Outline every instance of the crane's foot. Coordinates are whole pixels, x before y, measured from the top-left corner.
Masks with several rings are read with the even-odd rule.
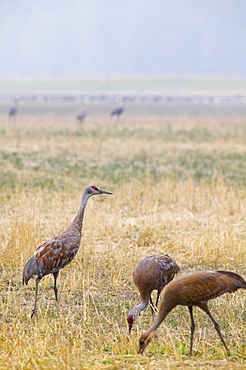
[[[34,315],[37,319],[38,318],[37,315],[37,310],[35,307],[32,311],[31,317],[32,319]]]

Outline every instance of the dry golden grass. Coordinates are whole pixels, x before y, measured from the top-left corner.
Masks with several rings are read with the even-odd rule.
[[[246,327],[245,290],[210,301],[211,309],[220,324],[231,354],[228,358],[210,321],[199,309],[195,310],[196,331],[193,357],[189,357],[190,322],[187,307],[177,307],[167,318],[158,331],[158,336],[147,349],[144,356],[136,354],[139,334],[150,326],[151,321],[149,308],[141,316],[130,339],[127,334],[126,314],[140,300],[131,278],[134,266],[143,257],[150,254],[168,253],[179,263],[182,273],[195,270],[224,269],[236,271],[246,277],[245,253],[246,249],[246,191],[242,158],[246,150],[244,117],[183,116],[167,117],[149,115],[143,116],[133,115],[125,118],[118,126],[98,114],[88,118],[81,130],[75,122],[70,122],[69,115],[21,116],[16,124],[9,124],[3,115],[1,130],[1,182],[0,245],[0,369],[177,369],[200,368],[243,369],[246,365]],[[40,282],[39,301],[39,320],[32,320],[30,316],[34,301],[34,279],[25,288],[21,284],[21,274],[27,260],[41,243],[61,231],[69,224],[79,205],[83,189],[91,183],[114,193],[113,197],[100,196],[89,199],[84,220],[82,245],[74,261],[61,272],[59,280],[59,308],[55,303],[51,276],[46,277]],[[194,157],[199,159],[199,177],[194,169]]]

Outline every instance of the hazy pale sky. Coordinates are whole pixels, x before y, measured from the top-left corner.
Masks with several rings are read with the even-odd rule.
[[[94,77],[140,75],[208,75],[246,76],[246,0],[69,0],[0,0],[0,77],[35,76]]]

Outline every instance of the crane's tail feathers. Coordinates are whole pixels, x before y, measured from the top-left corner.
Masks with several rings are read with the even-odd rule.
[[[27,285],[29,280],[32,276],[37,274],[36,271],[36,261],[34,256],[32,256],[27,262],[24,268],[23,273],[22,279],[22,283]]]
[[[216,271],[227,276],[232,279],[235,285],[239,288],[246,289],[246,282],[242,276],[234,272],[230,271],[226,271],[220,270],[222,271]]]

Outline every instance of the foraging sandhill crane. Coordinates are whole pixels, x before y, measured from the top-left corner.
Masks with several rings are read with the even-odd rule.
[[[86,116],[87,115],[87,111],[85,109],[81,109],[77,115],[76,118],[79,122],[80,123],[82,123]]]
[[[221,333],[219,325],[215,320],[211,314],[207,302],[210,300],[218,297],[226,293],[231,293],[236,291],[241,288],[246,290],[246,282],[239,274],[229,271],[200,271],[190,273],[180,276],[169,283],[165,288],[159,312],[154,322],[148,331],[141,334],[139,341],[139,353],[142,353],[146,347],[150,342],[155,334],[158,327],[170,312],[173,309],[178,305],[188,306],[190,314],[191,322],[190,356],[192,355],[193,341],[195,326],[193,315],[193,306],[199,307],[210,317],[219,336],[228,354],[230,353]]]
[[[23,284],[27,285],[29,280],[32,276],[37,275],[36,282],[35,302],[31,317],[37,313],[38,286],[41,279],[48,274],[53,274],[54,278],[54,292],[56,301],[58,301],[58,290],[56,284],[60,269],[64,268],[67,265],[73,260],[80,246],[82,233],[82,226],[85,208],[88,200],[91,196],[98,194],[112,194],[112,193],[99,189],[95,186],[87,186],[83,193],[81,204],[75,217],[70,225],[66,230],[55,237],[47,241],[37,248],[32,257],[27,262],[23,271]]]
[[[180,270],[175,260],[171,258],[168,254],[163,255],[154,255],[146,257],[138,262],[134,270],[133,275],[133,281],[139,291],[141,299],[141,303],[130,311],[127,317],[127,320],[130,334],[135,321],[143,310],[147,307],[149,302],[153,317],[155,312],[155,308],[157,308],[159,297],[165,285],[169,283]],[[154,306],[151,294],[153,290],[157,290],[156,304]]]
[[[119,107],[115,108],[112,112],[111,110],[110,116],[115,116],[119,117],[123,112],[124,111],[124,107]]]

